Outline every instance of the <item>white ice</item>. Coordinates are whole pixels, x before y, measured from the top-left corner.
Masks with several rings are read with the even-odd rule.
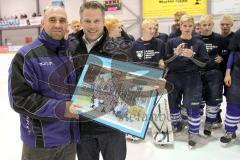
[[[218,129],[220,130],[215,130],[213,136],[209,138],[205,138],[201,139],[199,147],[192,150],[188,149],[186,132],[181,133],[183,134],[175,136],[176,141],[175,141],[174,145],[168,146],[157,146],[152,143],[152,140],[149,134],[147,134],[146,139],[141,142],[135,143],[127,142],[127,160],[174,160],[178,159],[187,160],[240,160],[240,146],[239,131],[237,140],[229,145],[223,146],[219,141],[219,137],[224,133],[223,129]],[[1,88],[0,97],[0,129],[0,154],[1,160],[21,160],[21,151],[22,143],[20,139],[20,130],[19,117],[17,113],[10,107],[8,99],[8,69],[14,54],[0,54],[0,90]],[[222,105],[223,113],[225,113],[225,101]]]

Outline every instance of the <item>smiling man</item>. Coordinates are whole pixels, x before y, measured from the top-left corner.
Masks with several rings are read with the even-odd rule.
[[[105,19],[104,10],[104,6],[100,3],[96,1],[88,1],[90,2],[83,3],[80,8],[80,19],[82,26],[82,30],[78,31],[75,36],[69,39],[69,51],[72,57],[73,55],[73,60],[76,70],[76,74],[79,79],[83,68],[86,62],[87,58],[90,53],[100,56],[111,58],[112,55],[103,51],[103,47],[107,39],[108,35],[107,31],[104,27]],[[92,121],[85,122],[81,121],[80,124],[80,132],[81,138],[80,142],[77,147],[78,159],[91,160],[99,160],[100,151],[104,160],[124,160],[126,156],[126,143],[125,134],[121,132],[112,129],[96,123]]]
[[[64,83],[65,77],[67,82],[74,83],[75,79],[73,72],[73,65],[69,63],[65,63],[68,59],[66,52],[67,46],[67,42],[64,38],[67,27],[67,16],[65,10],[60,7],[54,7],[50,6],[45,12],[42,22],[43,29],[38,38],[33,42],[25,46],[18,51],[13,60],[9,70],[9,96],[11,107],[20,114],[21,130],[21,138],[23,142],[22,155],[22,160],[56,160],[75,160],[76,150],[76,146],[73,142],[77,143],[79,138],[78,132],[79,132],[78,124],[67,121],[59,120],[59,116],[63,117],[64,115],[70,118],[79,117],[76,115],[71,115],[68,111],[69,102],[72,94]],[[59,66],[63,66],[60,71]]]

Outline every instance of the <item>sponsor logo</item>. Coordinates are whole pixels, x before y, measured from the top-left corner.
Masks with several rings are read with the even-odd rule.
[[[42,66],[50,66],[54,63],[52,62],[40,62],[39,65]]]

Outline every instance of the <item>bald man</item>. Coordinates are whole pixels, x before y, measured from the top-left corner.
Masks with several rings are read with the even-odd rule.
[[[75,160],[76,151],[74,143],[78,143],[79,133],[78,124],[70,121],[78,116],[70,113],[69,110],[71,96],[74,89],[70,87],[69,83],[73,84],[75,81],[75,77],[72,73],[74,68],[71,62],[69,62],[66,53],[67,44],[64,36],[67,29],[67,16],[65,10],[60,7],[56,7],[50,6],[45,12],[42,22],[43,29],[38,38],[33,42],[25,46],[19,50],[13,59],[9,71],[9,96],[11,107],[20,114],[21,130],[21,138],[23,142],[22,155],[22,160]]]

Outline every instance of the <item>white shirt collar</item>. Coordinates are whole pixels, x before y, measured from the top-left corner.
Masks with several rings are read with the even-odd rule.
[[[85,33],[82,38],[86,46],[88,53],[90,52],[90,51],[94,46],[97,42],[99,42],[103,35],[102,34],[99,38],[92,42],[89,42],[86,38]]]

